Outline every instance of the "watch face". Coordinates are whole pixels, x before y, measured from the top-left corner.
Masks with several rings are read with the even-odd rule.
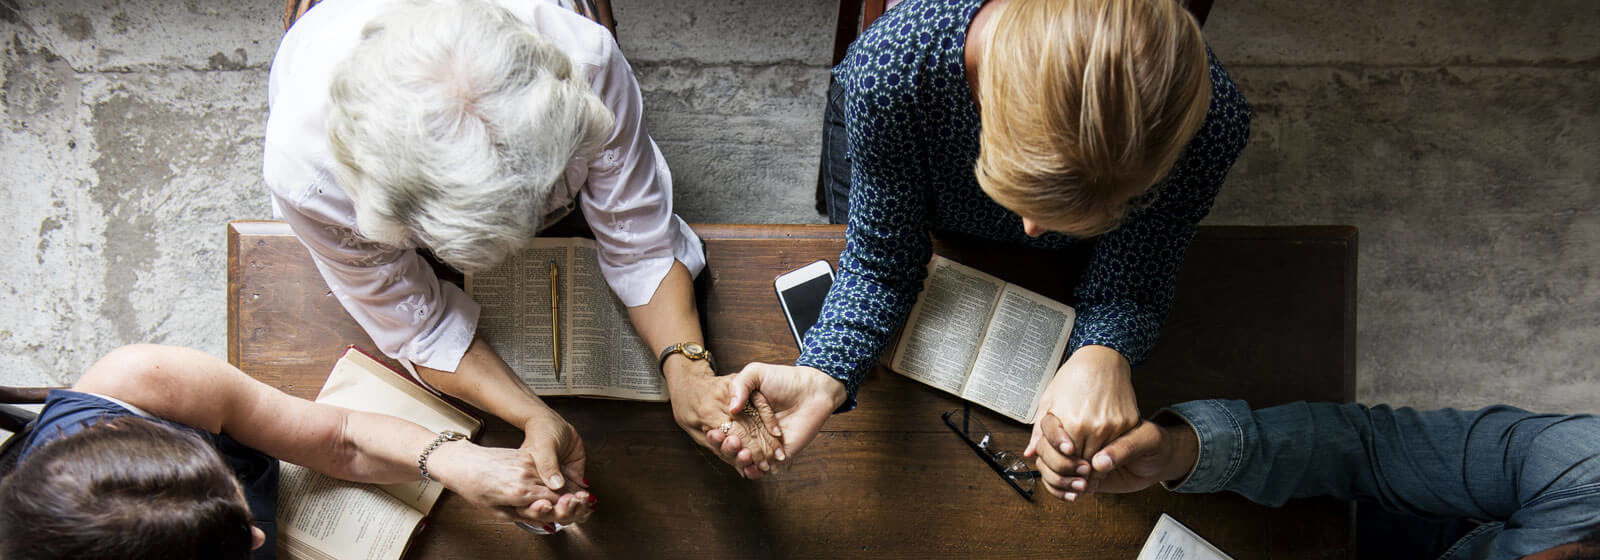
[[[705,352],[705,348],[699,344],[690,342],[692,343],[685,343],[682,348],[686,355],[694,359],[698,359],[703,358]]]

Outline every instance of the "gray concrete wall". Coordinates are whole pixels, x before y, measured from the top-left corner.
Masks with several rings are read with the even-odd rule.
[[[1427,406],[1473,406],[1503,401],[1537,409],[1600,411],[1600,70],[1600,3],[1589,0],[1292,2],[1277,0],[1220,1],[1206,31],[1218,55],[1227,63],[1257,111],[1252,138],[1207,223],[1248,224],[1340,223],[1360,227],[1358,394],[1364,399]]]
[[[1348,223],[1361,227],[1360,392],[1361,398],[1424,406],[1468,406],[1504,401],[1533,408],[1600,411],[1600,248],[1600,31],[1600,2],[1566,0],[1527,3],[1398,0],[1337,3],[1237,0],[1219,3],[1206,32],[1257,110],[1253,136],[1208,224]],[[128,341],[157,341],[223,353],[224,221],[268,215],[259,169],[267,68],[279,34],[275,2],[110,0],[0,1],[0,163],[5,216],[0,236],[0,383],[68,383],[99,354]],[[616,0],[622,42],[645,91],[649,123],[674,170],[680,212],[691,221],[816,222],[811,202],[834,5],[827,0]]]

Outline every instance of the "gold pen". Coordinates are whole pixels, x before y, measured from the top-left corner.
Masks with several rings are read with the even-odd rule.
[[[553,367],[556,381],[560,381],[561,371],[560,319],[559,312],[560,305],[559,286],[559,269],[556,261],[550,260],[549,264],[552,334]]]

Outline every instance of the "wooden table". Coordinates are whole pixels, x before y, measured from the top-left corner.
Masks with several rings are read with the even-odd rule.
[[[965,556],[1133,558],[1160,512],[1168,512],[1237,558],[1350,558],[1351,507],[1333,500],[1298,500],[1279,510],[1258,506],[1233,495],[1176,495],[1157,488],[1127,496],[1097,496],[1070,505],[1039,494],[1025,502],[943,425],[938,414],[961,406],[959,400],[881,369],[872,373],[860,393],[860,409],[831,418],[815,441],[780,476],[753,482],[742,479],[676,428],[667,405],[558,397],[550,402],[582,432],[589,455],[587,476],[603,506],[589,523],[555,537],[535,537],[483,514],[457,496],[444,497],[410,558],[637,557],[712,557]],[[1142,411],[1188,399],[1230,397],[1265,406],[1298,400],[1349,401],[1354,394],[1355,229],[1347,227],[1205,227],[1192,245],[1158,349],[1134,374]],[[312,399],[346,344],[375,347],[327,290],[305,250],[282,222],[234,222],[228,228],[229,272],[228,331],[230,363],[291,394]],[[798,352],[776,302],[773,277],[822,257],[834,262],[843,246],[842,227],[698,225],[709,251],[708,292],[703,298],[710,346],[730,370],[750,361],[792,362]],[[940,240],[937,252],[1065,302],[1076,273],[1056,254],[957,240]],[[1025,446],[1028,427],[982,411],[1003,445]],[[518,446],[522,433],[497,420],[488,423],[484,444]]]

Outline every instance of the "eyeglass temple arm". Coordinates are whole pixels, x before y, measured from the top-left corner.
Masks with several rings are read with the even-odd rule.
[[[963,441],[1002,479],[1023,497],[1030,500],[1032,492],[1021,487],[1006,471],[993,456],[971,439],[965,429],[957,427],[950,417],[954,410],[949,413],[945,413],[942,417],[947,426]],[[963,426],[968,425],[968,406],[963,404]],[[1037,471],[1029,471],[1030,476],[1038,476]]]

